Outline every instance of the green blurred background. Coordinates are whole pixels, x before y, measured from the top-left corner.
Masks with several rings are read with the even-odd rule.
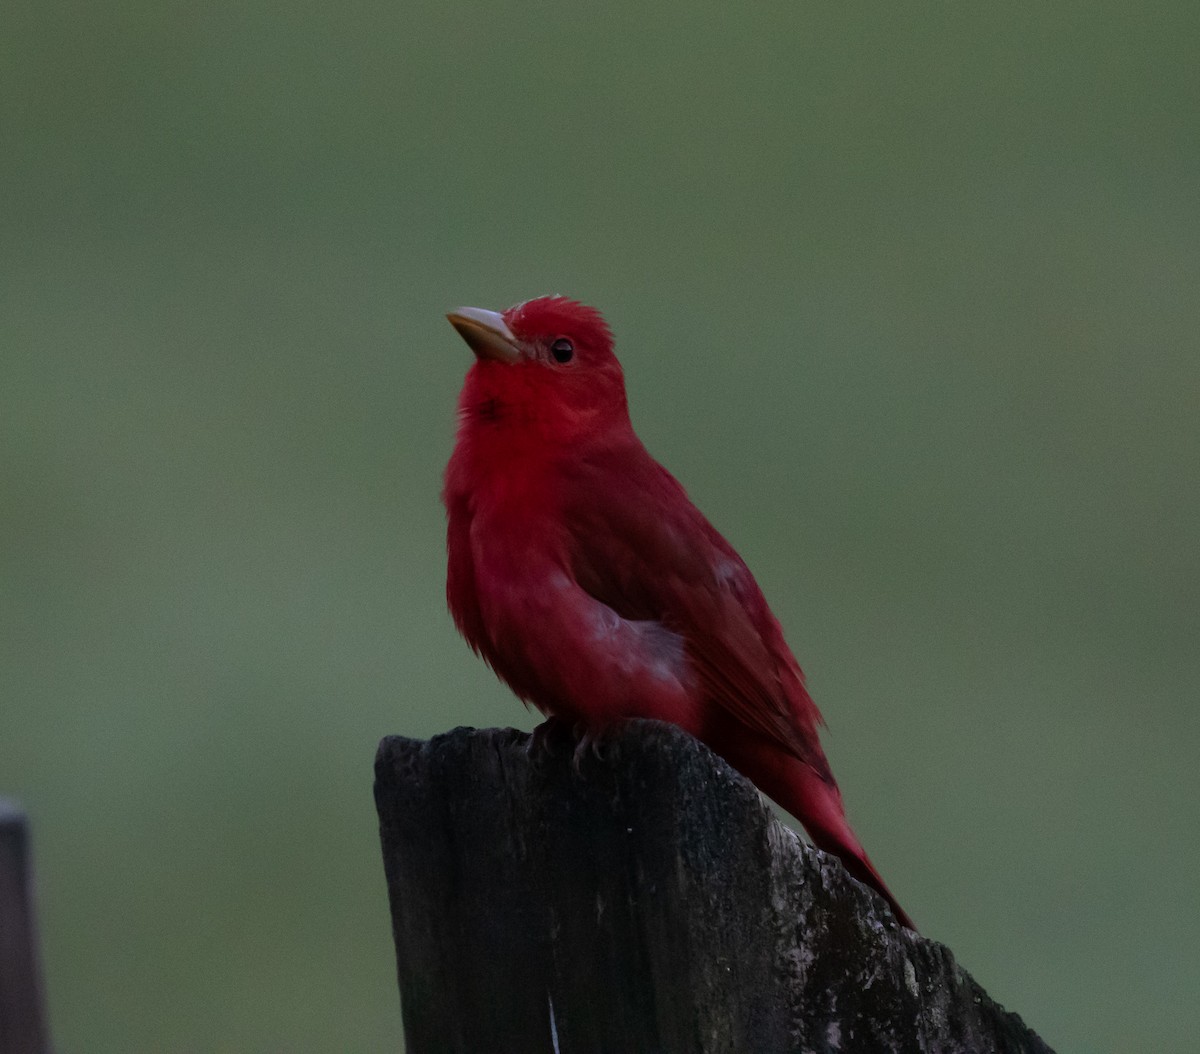
[[[1200,1028],[1200,707],[1200,354],[1200,11],[1195,4],[484,4],[15,2],[0,34],[0,792],[22,798],[34,817],[52,1028],[62,1052],[396,1051],[401,1029],[371,791],[371,758],[380,735],[533,721],[457,638],[444,608],[440,473],[452,443],[454,400],[470,354],[442,317],[458,303],[495,307],[554,291],[601,306],[617,333],[639,432],[744,555],[781,618],[831,726],[826,742],[863,842],[921,926],[1061,1051],[1193,1051]]]

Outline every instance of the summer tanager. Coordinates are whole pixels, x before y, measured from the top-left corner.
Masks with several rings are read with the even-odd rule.
[[[443,498],[448,512],[448,602],[456,625],[468,642],[522,700],[550,716],[571,721],[592,737],[622,718],[651,718],[674,723],[704,742],[802,822],[817,846],[838,856],[853,876],[881,893],[905,927],[913,924],[890,893],[845,819],[841,796],[818,738],[819,711],[805,688],[803,674],[757,584],[741,558],[687,497],[685,490],[644,448],[629,420],[623,375],[608,327],[596,310],[562,297],[541,297],[500,312],[461,307],[447,317],[476,354],[460,395],[457,442],[446,472]]]

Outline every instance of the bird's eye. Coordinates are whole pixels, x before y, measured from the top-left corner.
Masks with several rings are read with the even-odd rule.
[[[565,363],[570,362],[574,355],[574,348],[573,344],[569,339],[563,338],[559,338],[553,342],[550,349],[553,356],[558,363]]]

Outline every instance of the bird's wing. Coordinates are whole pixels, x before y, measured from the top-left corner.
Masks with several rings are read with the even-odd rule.
[[[642,449],[639,457],[607,458],[602,452],[581,460],[564,490],[573,572],[581,587],[625,618],[656,621],[684,638],[687,658],[703,694],[743,724],[764,735],[810,766],[825,782],[834,782],[815,731],[821,715],[803,685],[803,676],[766,601],[743,560],[688,499],[682,486]]]

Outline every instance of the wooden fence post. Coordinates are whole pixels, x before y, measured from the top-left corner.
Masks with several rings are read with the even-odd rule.
[[[28,827],[25,814],[13,803],[0,798],[0,1054],[45,1054],[49,1049],[48,1032],[44,1020],[42,983],[32,891]]]
[[[776,820],[752,786],[689,735],[656,722],[630,722],[605,742],[601,759],[587,754],[575,770],[570,740],[529,752],[529,736],[510,730],[456,730],[426,742],[390,736],[379,745],[375,786],[395,943],[408,1054],[778,1054],[815,1051],[1043,1054],[1050,1049],[1019,1020],[998,1005],[958,966],[948,948],[898,927],[880,898],[848,877],[838,861],[810,847]]]

